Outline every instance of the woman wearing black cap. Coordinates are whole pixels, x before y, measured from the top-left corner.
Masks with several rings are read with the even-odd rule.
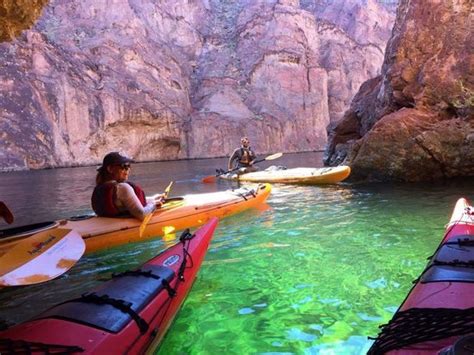
[[[118,217],[130,215],[138,219],[142,220],[150,213],[162,205],[163,201],[162,197],[158,197],[156,201],[147,201],[144,191],[137,185],[128,181],[131,165],[134,161],[130,158],[123,155],[118,152],[111,152],[106,155],[103,160],[102,166],[98,168],[98,172],[96,178],[96,185],[91,200],[93,209],[98,216],[105,217]]]

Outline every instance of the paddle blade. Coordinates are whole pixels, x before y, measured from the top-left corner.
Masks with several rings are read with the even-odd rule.
[[[35,284],[51,280],[61,275],[71,268],[81,257],[84,253],[85,249],[85,243],[81,236],[73,230],[67,229],[57,228],[51,230],[40,232],[18,242],[10,249],[5,252],[0,258],[0,286],[14,286]]]
[[[272,155],[266,157],[265,159],[266,161],[270,160],[274,160],[281,157],[284,154],[280,152],[278,153],[276,153]]]
[[[147,225],[153,215],[153,213],[149,213],[142,222],[139,228],[139,237],[141,238],[143,235]]]
[[[167,198],[168,196],[172,186],[174,182],[172,180],[166,188],[164,192],[164,198]]]
[[[204,183],[212,183],[216,182],[216,178],[217,179],[215,175],[212,175],[204,177],[201,181]]]

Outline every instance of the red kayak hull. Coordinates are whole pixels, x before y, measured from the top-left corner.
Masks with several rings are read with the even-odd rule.
[[[108,330],[103,328],[100,322],[103,318],[107,324],[109,318],[108,314],[99,315],[101,307],[112,308],[108,305],[86,305],[86,307],[98,307],[99,311],[93,314],[94,321],[99,320],[98,326],[89,324],[82,319],[77,320],[68,318],[68,314],[77,314],[79,318],[83,312],[83,303],[65,303],[54,307],[34,319],[8,329],[0,333],[0,353],[8,353],[6,345],[9,341],[38,343],[82,348],[82,353],[95,354],[140,354],[148,351],[152,351],[156,348],[163,337],[191,288],[204,258],[218,222],[216,217],[195,232],[194,237],[187,242],[187,255],[183,250],[183,244],[179,243],[167,249],[143,265],[140,269],[159,268],[167,278],[170,287],[159,286],[159,292],[145,302],[136,314],[148,325],[147,329],[140,329],[139,322],[131,319],[117,331],[115,322]],[[156,278],[150,281],[141,275],[137,277],[145,287],[135,287],[137,280],[127,281],[137,276],[127,276],[111,279],[93,291],[98,295],[105,290],[128,293],[135,297],[134,293],[144,293],[148,283],[152,282],[161,285],[162,280],[158,282]],[[179,277],[185,255],[187,260],[186,266]],[[125,313],[119,311],[117,319],[124,319]],[[170,297],[170,288],[176,291],[176,296]],[[121,283],[121,291],[116,290],[117,282]],[[136,289],[127,289],[127,282],[130,286]],[[117,314],[115,309],[109,314]]]
[[[474,210],[466,199],[462,198],[457,202],[450,221],[446,227],[445,235],[431,261],[423,272],[394,316],[400,313],[416,309],[422,309],[432,313],[434,309],[452,311],[465,311],[474,307],[474,268],[459,264],[460,259],[452,258],[453,264],[442,264],[444,258],[450,253],[449,249],[463,252],[462,260],[474,260],[474,248],[460,245],[457,240],[466,240],[470,238],[474,242]],[[462,334],[443,337],[442,332],[434,331],[430,336],[436,332],[437,339],[410,344],[399,348],[395,345],[388,349],[380,348],[383,343],[382,339],[383,330],[369,352],[369,354],[437,354],[442,350],[446,351],[461,338],[464,337],[464,342],[474,331],[474,325],[471,325],[471,332],[467,331]]]

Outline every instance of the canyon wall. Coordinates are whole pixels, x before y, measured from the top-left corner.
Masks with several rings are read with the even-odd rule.
[[[292,152],[323,149],[327,141],[326,125],[340,120],[361,83],[379,74],[386,42],[389,38],[395,15],[393,2],[370,0],[289,0],[271,1],[239,0],[164,1],[140,0],[26,1],[6,0],[0,4],[0,79],[0,170],[55,167],[97,164],[108,150],[122,150],[140,161],[226,156],[238,144],[240,136],[248,134],[256,151],[261,154],[279,151]]]

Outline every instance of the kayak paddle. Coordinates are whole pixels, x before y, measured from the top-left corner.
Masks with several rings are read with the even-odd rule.
[[[216,178],[220,176],[237,170],[241,168],[238,167],[233,169],[219,173],[215,175],[212,175],[204,177],[201,181],[204,183],[212,183],[216,181]],[[255,160],[253,164],[260,163],[260,162],[274,160],[281,157],[284,154],[280,152],[267,156],[266,158]]]
[[[152,213],[149,213],[142,222],[139,228],[139,235],[140,239],[142,237],[147,225],[149,221],[153,215],[153,211]],[[170,191],[173,184],[173,182],[172,180],[166,188],[163,194],[163,199],[166,199]]]
[[[12,224],[14,220],[14,217],[11,211],[10,210],[3,201],[0,201],[0,217],[2,217],[8,224]]]
[[[0,287],[5,286],[15,286],[35,284],[51,280],[61,275],[71,268],[81,257],[85,251],[85,243],[82,237],[75,231],[70,229],[56,228],[50,230],[39,232],[14,244],[12,248],[5,251],[0,251]]]
[[[169,193],[174,182],[172,180],[166,188],[164,192],[163,197],[165,200],[168,197]]]

